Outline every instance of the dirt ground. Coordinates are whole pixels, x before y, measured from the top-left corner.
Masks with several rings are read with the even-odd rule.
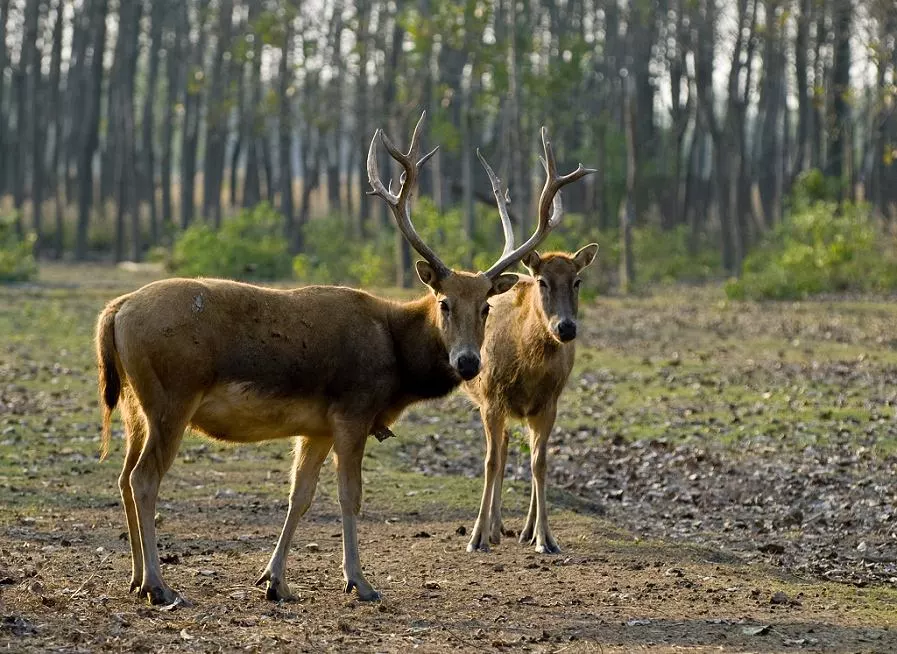
[[[120,272],[50,267],[40,285],[0,288],[0,647],[19,652],[168,651],[520,651],[543,652],[792,651],[897,652],[897,527],[894,523],[894,378],[897,360],[890,331],[897,313],[889,301],[836,301],[782,305],[729,305],[713,290],[680,291],[629,300],[602,298],[585,310],[579,360],[560,415],[551,453],[551,523],[564,553],[543,557],[509,537],[487,554],[464,551],[479,499],[482,443],[478,418],[461,396],[416,408],[395,428],[399,438],[367,446],[364,514],[359,524],[362,564],[384,600],[366,605],[342,593],[338,510],[332,469],[324,471],[314,505],[298,529],[286,575],[298,601],[273,605],[254,584],[274,546],[286,509],[290,443],[226,448],[189,436],[163,485],[157,519],[165,579],[194,603],[171,611],[149,606],[128,594],[129,554],[115,481],[121,457],[120,443],[106,463],[97,464],[98,415],[90,338],[96,313],[105,301],[143,281]],[[529,494],[527,448],[515,446],[507,468],[506,527],[520,529]]]

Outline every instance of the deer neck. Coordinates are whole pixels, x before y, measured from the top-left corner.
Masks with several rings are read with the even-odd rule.
[[[389,318],[389,325],[393,340],[401,381],[401,392],[403,396],[423,399],[441,397],[448,394],[460,384],[461,380],[449,362],[449,356],[442,339],[437,320],[437,306],[435,297],[429,294],[418,299],[394,306]]]
[[[542,310],[540,299],[535,285],[530,285],[527,290],[527,295],[521,305],[521,317],[518,338],[521,350],[532,360],[541,360],[546,359],[557,353],[562,346],[551,334]]]

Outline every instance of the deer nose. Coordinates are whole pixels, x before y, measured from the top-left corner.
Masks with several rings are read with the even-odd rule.
[[[466,352],[459,355],[455,363],[455,367],[459,374],[465,381],[473,379],[478,373],[480,369],[480,359],[478,355],[470,352]]]
[[[577,328],[576,323],[572,320],[566,319],[559,322],[557,326],[557,334],[560,340],[565,343],[573,340],[576,336]]]

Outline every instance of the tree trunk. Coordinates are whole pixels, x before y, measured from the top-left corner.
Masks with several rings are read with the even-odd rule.
[[[184,73],[183,59],[184,53],[182,49],[183,41],[180,33],[186,28],[179,16],[179,12],[174,11],[174,3],[167,3],[166,52],[166,75],[165,112],[162,131],[162,148],[160,162],[162,209],[162,220],[165,230],[174,226],[174,203],[172,187],[173,167],[173,144],[176,122],[176,108],[181,100],[180,93],[183,87],[181,77]]]
[[[800,11],[797,21],[797,31],[795,43],[795,76],[797,89],[798,111],[798,117],[794,165],[790,176],[792,179],[803,170],[806,163],[809,159],[809,125],[811,117],[811,109],[808,82],[808,68],[809,29],[811,17],[811,6],[812,0],[800,0]]]
[[[30,157],[20,159],[20,165],[26,170],[30,162],[31,176],[32,226],[36,237],[35,252],[39,253],[44,244],[42,217],[45,169],[44,114],[45,107],[44,92],[44,82],[41,70],[41,54],[38,43],[40,17],[44,6],[41,0],[28,0],[25,11],[22,59],[26,93],[20,100],[21,106],[27,106],[27,122],[19,125],[29,125],[22,131],[29,133],[25,141],[30,148]]]
[[[834,54],[831,89],[833,114],[828,128],[828,159],[826,169],[826,174],[841,181],[840,198],[845,199],[847,189],[844,188],[844,175],[852,149],[848,137],[849,131],[850,109],[847,98],[850,88],[850,35],[852,15],[851,1],[845,0],[836,0],[833,11],[834,39]]]
[[[472,109],[472,63],[465,67],[461,83],[461,113],[460,117],[461,147],[461,170],[463,222],[463,234],[465,241],[469,246],[465,251],[463,264],[468,270],[473,266],[473,244],[475,225],[475,212],[473,198],[473,184],[472,164],[473,137],[471,133]]]
[[[216,42],[213,56],[206,115],[206,147],[204,167],[203,216],[206,221],[211,220],[217,229],[220,225],[222,216],[221,205],[221,190],[223,179],[227,137],[228,120],[230,113],[228,85],[229,81],[230,59],[226,64],[225,55],[231,48],[233,25],[233,0],[221,0],[218,9],[218,24],[216,32]]]
[[[50,67],[50,73],[48,87],[50,95],[49,106],[52,112],[53,128],[53,147],[50,162],[50,185],[54,194],[55,216],[54,257],[58,259],[62,257],[64,244],[64,207],[62,199],[62,185],[60,181],[60,161],[62,152],[63,128],[63,109],[61,101],[61,77],[62,43],[64,12],[66,0],[56,0],[54,24],[53,28]]]
[[[5,91],[6,87],[5,80],[9,59],[6,45],[7,29],[9,18],[10,0],[0,0],[0,195],[8,190],[8,175],[7,158],[3,153],[7,151],[7,145],[9,123],[5,107]]]
[[[130,218],[131,259],[138,262],[142,257],[142,242],[136,189],[137,171],[137,161],[135,149],[134,102],[134,82],[139,51],[137,46],[142,5],[141,0],[120,0],[118,26],[119,30],[116,48],[115,63],[111,77],[111,85],[116,92],[111,96],[115,103],[117,123],[114,127],[118,133],[115,142],[118,149],[116,156],[117,165],[115,182],[117,198],[116,242],[115,257],[120,262],[125,256],[125,235],[127,219]]]
[[[359,59],[359,70],[356,80],[356,86],[355,97],[357,109],[356,114],[356,129],[355,146],[358,150],[358,174],[361,189],[366,191],[368,187],[366,165],[368,145],[371,137],[368,122],[368,106],[369,100],[366,70],[369,46],[369,36],[370,0],[356,0],[356,6],[358,29],[356,36],[357,48]],[[371,212],[371,205],[370,198],[365,191],[358,195],[359,209],[357,218],[352,225],[355,238],[361,238],[364,234]]]
[[[156,196],[155,153],[154,133],[156,128],[154,108],[157,98],[158,83],[160,63],[160,52],[163,33],[163,24],[165,3],[157,1],[153,2],[150,17],[150,47],[148,55],[148,68],[147,89],[144,99],[142,115],[140,152],[142,156],[139,179],[143,191],[142,195],[149,209],[150,240],[152,244],[158,243],[161,234],[158,217],[158,210]]]
[[[93,195],[93,160],[99,141],[98,139],[103,70],[103,54],[105,50],[106,30],[106,17],[108,9],[108,0],[91,0],[91,30],[92,42],[88,81],[86,85],[84,117],[77,169],[79,191],[78,224],[76,239],[76,257],[80,260],[87,259],[87,239]]]
[[[299,236],[295,223],[293,195],[292,141],[293,129],[292,117],[293,73],[291,51],[293,40],[292,22],[294,18],[291,6],[287,11],[283,41],[280,54],[281,58],[279,72],[280,87],[279,92],[279,123],[278,130],[279,140],[278,163],[280,178],[280,210],[285,219],[286,236],[294,251],[298,251]]]
[[[184,52],[190,53],[187,57],[188,66],[184,81],[184,120],[182,136],[181,169],[181,213],[180,220],[182,228],[186,229],[191,223],[195,214],[195,178],[198,156],[199,126],[202,110],[202,89],[203,85],[202,64],[205,51],[206,36],[205,21],[210,0],[199,0],[196,21],[198,36],[196,44],[190,43],[189,13],[185,3],[182,16],[186,27],[184,35]]]
[[[241,63],[237,69],[237,128],[235,141],[230,156],[230,166],[229,203],[231,210],[235,210],[238,205],[237,197],[239,164],[245,138],[244,133],[246,109],[245,94],[245,66]]]
[[[623,106],[624,132],[626,143],[626,188],[624,197],[621,203],[619,216],[620,226],[620,291],[625,294],[629,292],[635,280],[635,265],[632,247],[632,227],[635,209],[635,201],[634,197],[637,169],[634,105],[633,97],[635,84],[630,75],[624,81],[624,102]]]

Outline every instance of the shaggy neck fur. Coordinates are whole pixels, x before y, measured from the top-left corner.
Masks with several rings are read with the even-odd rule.
[[[421,399],[442,397],[448,394],[461,383],[461,379],[449,362],[449,357],[438,326],[436,297],[427,295],[416,300],[395,305],[389,316],[389,327],[393,339],[396,356],[402,376],[401,383],[401,395]]]
[[[521,287],[521,292],[518,300],[522,327],[518,332],[520,350],[524,357],[532,361],[539,361],[547,359],[554,355],[563,345],[552,336],[542,309],[538,289],[535,281]]]

